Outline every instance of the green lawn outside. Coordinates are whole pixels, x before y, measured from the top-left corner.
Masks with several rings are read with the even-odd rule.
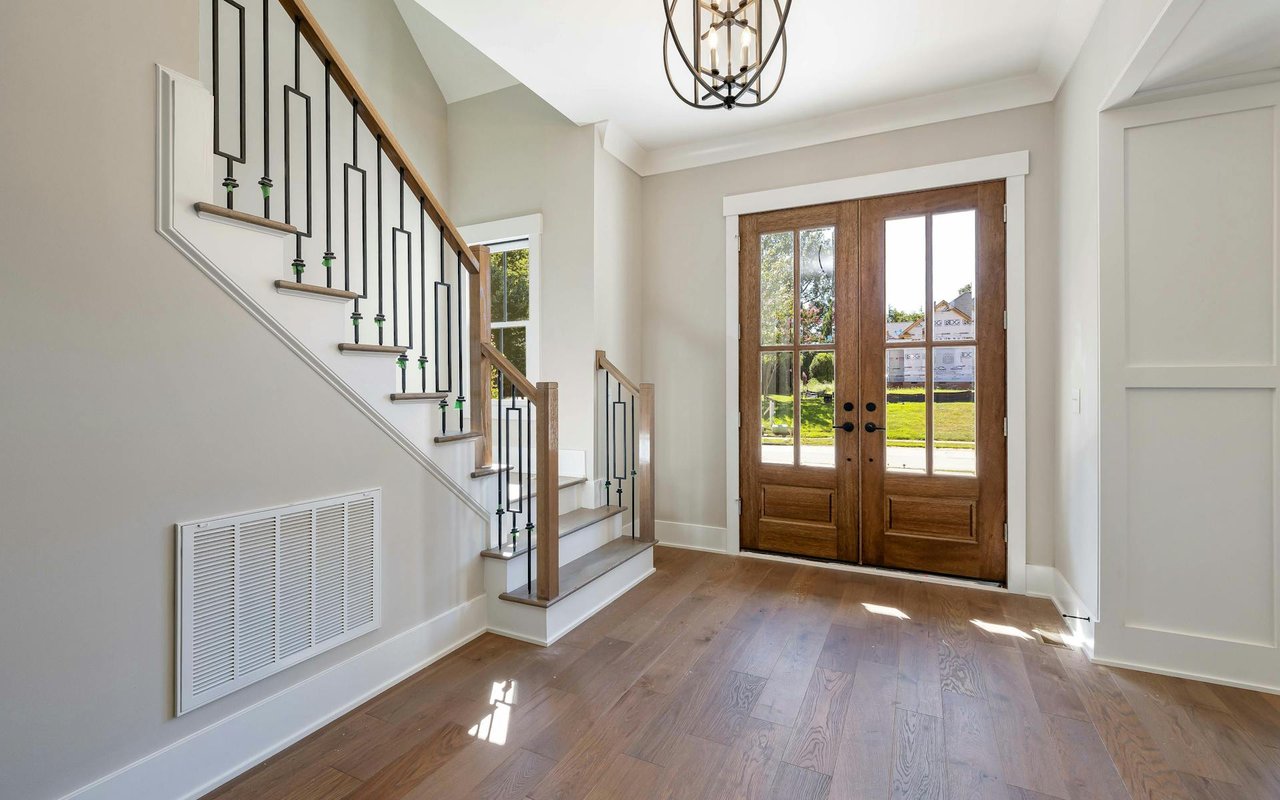
[[[974,447],[975,407],[973,402],[943,402],[934,404],[935,439],[937,446],[958,449],[970,449]],[[887,436],[896,446],[923,447],[925,439],[925,422],[926,404],[922,402],[887,403]],[[801,399],[801,443],[811,445],[833,444],[833,404],[826,403],[821,397]],[[774,425],[792,427],[792,399],[785,395],[774,395],[761,398],[762,439],[765,443],[784,444],[790,441],[790,434],[775,434],[770,430],[768,408],[770,398],[774,401]],[[923,389],[894,389],[893,395],[923,395]]]

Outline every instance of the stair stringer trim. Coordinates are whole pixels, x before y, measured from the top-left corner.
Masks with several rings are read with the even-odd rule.
[[[418,445],[382,414],[362,394],[349,384],[230,277],[180,230],[177,224],[178,214],[176,151],[180,127],[198,136],[196,128],[202,124],[206,137],[212,125],[212,97],[202,83],[157,63],[156,232],[167,241],[363,414],[488,525],[491,513],[480,504],[470,492],[441,467]],[[180,94],[186,118],[178,117]]]

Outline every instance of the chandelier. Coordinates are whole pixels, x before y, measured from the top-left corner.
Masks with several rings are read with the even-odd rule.
[[[762,105],[776,94],[785,72],[787,49],[785,28],[792,0],[663,0],[667,18],[664,39],[664,65],[671,88],[686,104],[698,108],[717,108],[752,107]],[[681,62],[687,71],[679,70]],[[685,21],[677,22],[677,14]]]

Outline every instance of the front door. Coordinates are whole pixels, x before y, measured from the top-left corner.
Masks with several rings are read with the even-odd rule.
[[[741,539],[743,548],[1004,582],[1005,576],[1005,486],[1004,183],[995,182],[754,215],[741,219]]]

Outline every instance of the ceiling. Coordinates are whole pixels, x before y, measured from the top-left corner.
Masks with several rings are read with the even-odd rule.
[[[1280,4],[1273,0],[1204,0],[1142,83],[1140,92],[1153,92],[1196,83],[1231,81],[1235,86],[1276,80],[1280,69]]]
[[[656,0],[558,0],[554,4],[517,0],[395,0],[450,103],[519,81],[577,124],[608,122],[610,134],[628,163],[645,174],[1051,100],[1085,39],[1102,0],[794,0],[788,31],[790,56],[782,89],[770,103],[757,109],[703,110],[688,108],[673,93],[663,72],[662,49],[665,17]],[[450,29],[463,41],[448,43]]]

